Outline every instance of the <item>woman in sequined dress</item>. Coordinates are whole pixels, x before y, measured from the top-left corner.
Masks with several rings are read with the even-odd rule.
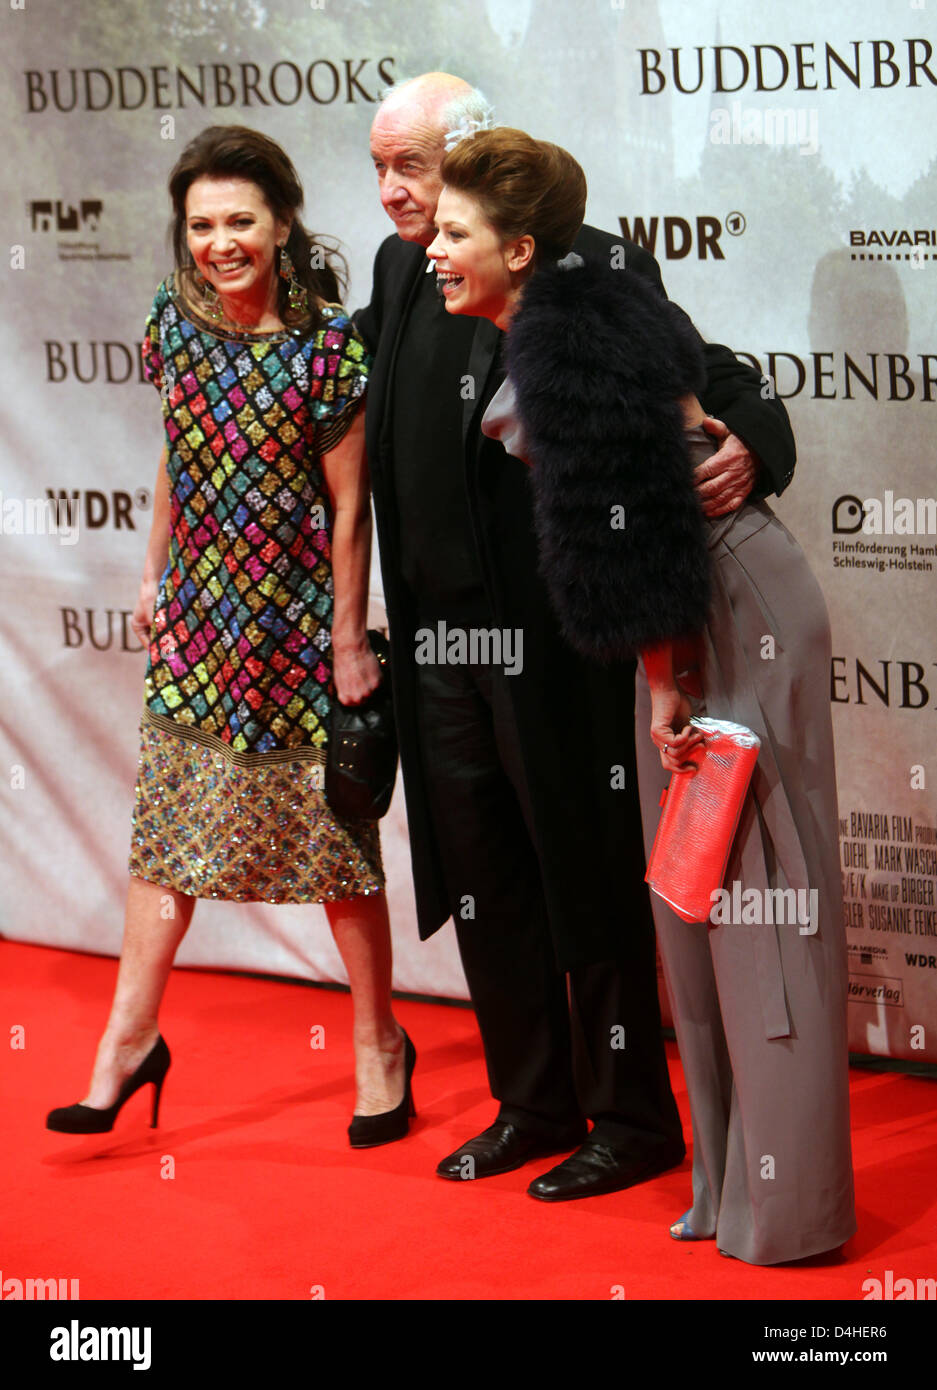
[[[377,687],[381,672],[366,635],[370,546],[370,514],[362,409],[370,358],[338,300],[340,282],[330,258],[298,221],[304,195],[291,163],[274,141],[243,127],[208,128],[187,147],[170,176],[176,270],[158,289],[142,343],[146,376],[160,391],[166,436],[154,497],[154,515],[133,626],[148,650],[124,940],[113,1006],[84,1101],[50,1113],[48,1127],[72,1133],[109,1130],[124,1099],[147,1081],[154,1085],[153,1124],[169,1057],[156,1020],[167,977],[199,896],[243,902],[322,902],[348,973],[353,999],[357,1098],[349,1140],[359,1148],[407,1133],[414,1049],[392,1014],[390,934],[377,825],[343,823],[331,812],[322,790],[330,701],[357,705]]]

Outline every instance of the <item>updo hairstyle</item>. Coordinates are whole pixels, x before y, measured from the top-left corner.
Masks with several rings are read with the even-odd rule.
[[[442,160],[441,175],[444,185],[477,199],[489,221],[504,240],[530,234],[535,243],[534,265],[545,259],[560,259],[569,252],[584,217],[587,187],[583,170],[569,152],[554,144],[537,140],[517,129],[500,127],[463,138]]]

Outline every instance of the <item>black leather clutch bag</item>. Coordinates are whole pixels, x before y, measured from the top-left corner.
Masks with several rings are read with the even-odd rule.
[[[325,772],[325,795],[330,806],[339,817],[353,821],[375,820],[385,815],[389,807],[395,783],[398,751],[389,668],[389,643],[379,631],[369,630],[368,635],[372,648],[383,669],[381,682],[365,701],[355,706],[344,706],[335,698],[332,706]]]

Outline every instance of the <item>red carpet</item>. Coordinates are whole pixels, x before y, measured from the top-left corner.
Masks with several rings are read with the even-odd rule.
[[[326,1299],[609,1300],[862,1299],[865,1279],[933,1278],[937,1269],[935,1162],[937,1154],[937,1089],[933,1080],[852,1069],[852,1099],[860,1231],[841,1254],[796,1267],[754,1268],[720,1257],[713,1242],[677,1245],[666,1227],[689,1205],[689,1164],[624,1193],[550,1206],[527,1197],[525,1187],[551,1160],[493,1179],[455,1184],[434,1176],[436,1161],[494,1119],[473,1013],[460,1007],[400,1001],[397,1011],[419,1050],[413,1088],[418,1114],[407,1140],[377,1149],[352,1152],[345,1135],[353,1104],[350,998],[344,992],[228,974],[180,970],[170,980],[161,1025],[174,1058],[163,1092],[159,1130],[148,1129],[150,1087],[129,1101],[111,1134],[74,1139],[44,1130],[46,1111],[84,1096],[98,1036],[105,1020],[117,969],[113,960],[0,942],[2,1035],[15,1042],[23,1027],[25,1047],[2,1047],[6,1174],[0,1201],[0,1279],[78,1278],[81,1299],[309,1299],[317,1289]],[[686,1094],[676,1049],[669,1045],[672,1079],[687,1129]],[[310,1049],[310,1028],[324,1026],[325,1048]]]

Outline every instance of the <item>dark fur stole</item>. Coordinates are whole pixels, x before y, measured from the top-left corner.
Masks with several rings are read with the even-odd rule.
[[[710,603],[710,576],[704,517],[693,487],[678,397],[699,390],[706,377],[699,337],[686,315],[631,271],[586,264],[569,269],[548,266],[536,272],[526,285],[507,337],[506,362],[529,443],[541,569],[565,638],[585,656],[604,662],[626,659],[656,641],[690,635],[704,626]]]

